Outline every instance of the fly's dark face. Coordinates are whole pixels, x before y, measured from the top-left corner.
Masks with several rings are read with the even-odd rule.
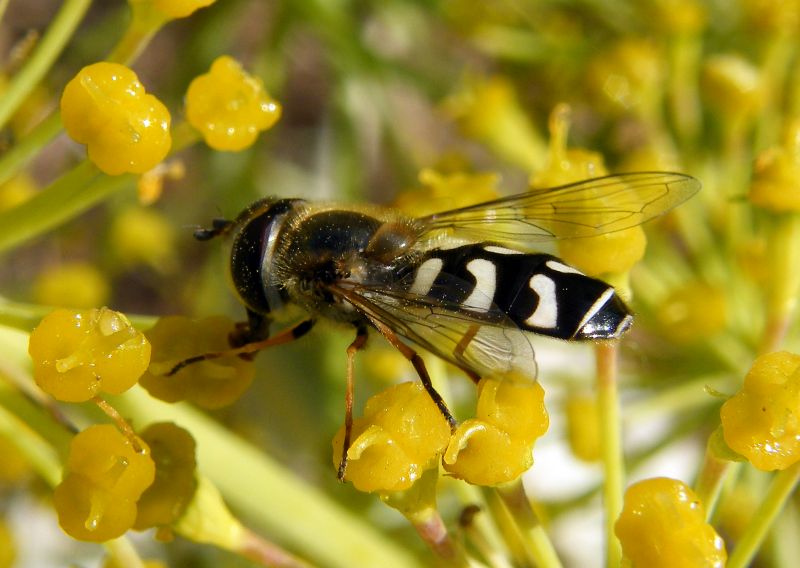
[[[699,189],[699,182],[680,173],[644,172],[599,178],[553,189],[534,191],[456,210],[413,219],[387,209],[312,204],[298,199],[266,199],[253,204],[232,223],[231,275],[235,289],[249,311],[253,336],[256,320],[269,320],[270,314],[290,303],[308,311],[311,320],[325,318],[352,324],[361,331],[373,326],[386,336],[400,336],[461,367],[473,377],[519,370],[536,375],[531,337],[540,334],[567,340],[616,339],[629,328],[633,316],[611,286],[585,275],[552,256],[531,251],[537,243],[602,234],[635,226],[676,206]]]
[[[303,201],[296,199],[278,199],[268,198],[254,203],[237,217],[230,230],[233,234],[230,257],[230,274],[233,285],[240,299],[250,312],[266,315],[283,307],[288,298],[283,287],[274,282],[274,271],[275,249],[278,238],[288,220]]]

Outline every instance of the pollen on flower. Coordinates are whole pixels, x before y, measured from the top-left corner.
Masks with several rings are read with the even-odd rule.
[[[646,566],[656,568],[667,568],[695,566],[724,567],[727,557],[724,542],[711,525],[706,523],[703,505],[691,489],[681,481],[667,478],[650,478],[631,485],[626,491],[623,510],[615,525],[615,533],[619,537],[624,554],[634,566]]]
[[[745,377],[742,389],[722,405],[720,413],[725,442],[736,452],[747,458],[754,467],[767,471],[787,468],[800,460],[800,382],[800,355],[782,351],[759,356]]]
[[[165,158],[171,147],[170,125],[171,117],[165,106],[154,96],[147,93],[134,72],[125,66],[115,63],[101,62],[84,67],[65,87],[61,100],[61,117],[67,133],[76,141],[87,146],[89,158],[99,169],[112,176],[126,173],[145,173]]]
[[[190,85],[186,95],[186,112],[189,123],[202,134],[207,144],[216,150],[229,151],[239,151],[247,148],[254,143],[259,133],[272,127],[281,116],[281,106],[268,95],[261,80],[246,73],[239,63],[229,56],[221,56],[214,61],[209,72],[194,79]]]
[[[149,365],[151,351],[150,344],[142,333],[134,329],[124,314],[105,308],[84,311],[56,310],[44,318],[31,334],[29,342],[29,353],[34,363],[34,379],[43,390],[59,400],[73,402],[85,401],[102,392],[120,394],[133,386]]]

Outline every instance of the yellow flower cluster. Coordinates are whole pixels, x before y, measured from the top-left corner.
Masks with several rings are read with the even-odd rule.
[[[543,402],[544,392],[539,384],[520,377],[505,377],[501,379],[484,379],[480,382],[476,417],[465,421],[451,435],[448,423],[420,383],[405,383],[391,388],[371,398],[367,403],[364,416],[354,421],[352,442],[348,454],[346,478],[362,491],[392,492],[408,489],[428,469],[435,468],[441,456],[445,470],[452,475],[478,485],[495,485],[514,480],[533,464],[532,451],[534,441],[545,432],[548,426],[548,418]],[[344,437],[344,426],[334,438],[334,465],[339,465]]]

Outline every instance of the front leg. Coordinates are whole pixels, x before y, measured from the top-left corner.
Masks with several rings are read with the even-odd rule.
[[[254,357],[256,353],[266,348],[291,342],[301,337],[310,331],[313,327],[315,321],[311,319],[301,322],[290,328],[283,330],[274,336],[254,341],[247,342],[237,347],[233,347],[227,350],[216,352],[209,352],[185,359],[174,366],[167,374],[167,376],[172,376],[186,366],[203,361],[233,355],[246,359]]]

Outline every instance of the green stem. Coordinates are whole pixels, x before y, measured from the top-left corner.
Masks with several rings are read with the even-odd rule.
[[[62,125],[59,113],[53,112],[0,157],[0,184],[7,182],[28,164],[36,155],[39,151],[61,132]]]
[[[125,537],[121,537],[107,542],[104,544],[109,553],[114,558],[114,566],[118,566],[122,568],[145,568],[145,565],[135,548],[132,544],[129,539]]]
[[[800,479],[800,461],[787,469],[779,472],[773,479],[766,496],[743,534],[729,559],[727,568],[743,568],[749,565],[756,554],[769,529],[782,509]]]
[[[3,228],[0,238],[0,253],[47,231],[72,218],[99,202],[122,187],[133,183],[135,178],[132,174],[114,177],[100,175],[97,169],[88,161],[84,161],[29,200],[12,209],[0,212],[0,224]]]
[[[51,444],[39,433],[30,427],[27,422],[9,410],[4,404],[0,404],[0,434],[5,435],[17,448],[40,477],[49,485],[53,487],[61,481],[61,462],[57,452]],[[47,420],[42,415],[41,420]]]
[[[84,160],[31,199],[12,209],[0,212],[0,226],[3,230],[0,234],[0,253],[43,233],[75,217],[123,188],[134,184],[137,178],[133,173],[116,176],[102,175],[88,160]],[[181,150],[198,139],[198,134],[186,123],[180,123],[173,130],[173,143],[170,156]]]
[[[614,524],[622,510],[624,482],[624,462],[621,439],[621,430],[617,384],[617,343],[601,343],[596,346],[597,368],[597,382],[600,422],[602,459],[604,470],[603,494],[605,511],[606,565],[610,567],[619,565],[621,558],[621,546],[614,532]]]
[[[0,128],[4,127],[13,114],[48,71],[68,40],[72,37],[75,30],[82,19],[92,0],[66,0],[31,57],[19,71],[14,75],[0,99]]]
[[[669,54],[671,70],[669,74],[668,95],[671,113],[683,149],[694,149],[701,122],[701,109],[698,84],[699,69],[702,52],[702,46],[700,35],[693,30],[678,33],[670,39]]]
[[[25,332],[30,332],[38,325],[42,318],[55,309],[55,306],[50,306],[17,302],[12,301],[0,296],[0,326],[3,326]],[[154,316],[135,314],[126,314],[126,316],[137,330],[145,330],[155,325],[156,317]]]
[[[754,148],[758,152],[775,144],[779,137],[781,124],[783,116],[782,110],[784,103],[782,99],[788,74],[797,49],[796,42],[793,31],[785,30],[778,30],[771,34],[766,46],[765,55],[760,67],[763,84],[761,115],[756,122],[756,127]]]
[[[519,479],[506,485],[495,488],[521,532],[525,543],[536,566],[540,568],[561,568],[562,564],[543,525],[533,509],[525,493],[523,483]]]
[[[695,484],[695,492],[705,509],[707,522],[712,518],[719,498],[725,477],[730,468],[731,462],[720,459],[713,455],[707,447],[702,468]]]
[[[123,36],[106,59],[111,62],[115,62],[128,65],[135,61],[147,46],[152,38],[166,22],[166,17],[162,15],[148,3],[137,2],[131,4],[132,18]]]
[[[800,213],[787,213],[775,217],[768,238],[768,259],[770,271],[767,312],[767,322],[759,353],[768,353],[779,349],[787,332],[795,317],[798,301],[798,291],[800,291]]]
[[[138,386],[112,401],[113,405],[138,426],[157,421],[172,421],[189,430],[198,442],[197,451],[198,467],[220,490],[230,505],[262,531],[319,564],[334,567],[364,566],[403,567],[417,566],[417,562],[411,555],[365,521],[338,505],[317,489],[305,483],[254,446],[234,435],[213,420],[185,404],[167,404],[151,398]]]
[[[10,0],[0,0],[0,20],[2,19],[5,14],[6,11]]]

